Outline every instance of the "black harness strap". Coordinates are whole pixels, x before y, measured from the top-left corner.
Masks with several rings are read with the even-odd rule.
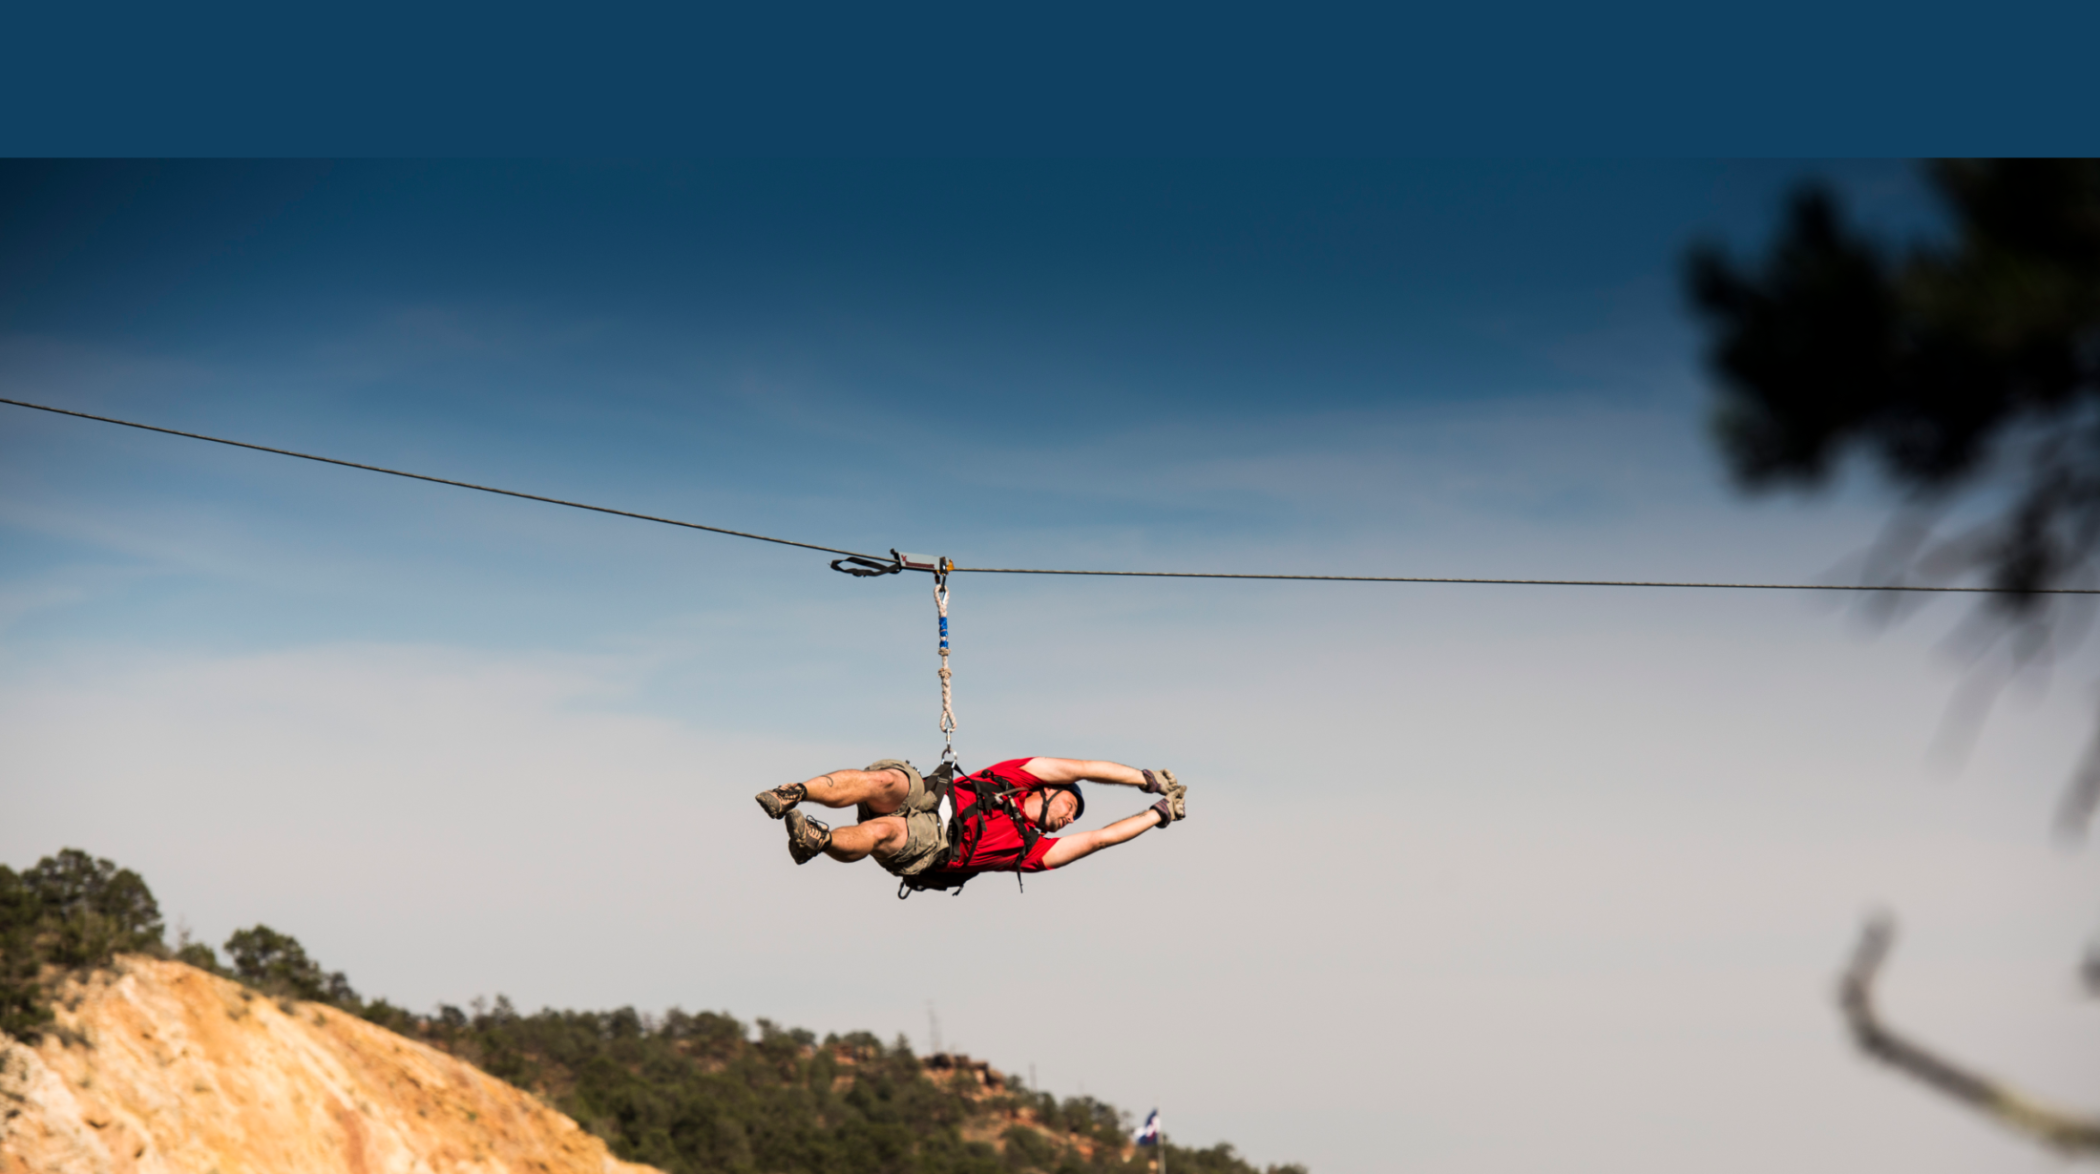
[[[1042,830],[1027,816],[1022,803],[1033,788],[1019,787],[991,775],[989,768],[957,781],[954,764],[946,762],[925,778],[928,787],[936,796],[936,802],[950,798],[958,781],[967,783],[977,798],[966,808],[956,804],[947,829],[948,846],[927,868],[911,876],[900,877],[898,897],[906,900],[914,891],[941,890],[957,896],[965,884],[985,869],[947,869],[948,861],[972,859],[980,842],[987,822],[994,814],[1007,816],[1022,838],[1022,849],[1014,871],[1023,892],[1019,864],[1027,860],[1042,837]]]

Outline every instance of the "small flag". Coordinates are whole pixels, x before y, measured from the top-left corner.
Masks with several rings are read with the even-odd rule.
[[[1155,1109],[1149,1114],[1141,1128],[1137,1131],[1133,1142],[1138,1145],[1155,1145],[1159,1143],[1161,1135],[1161,1121],[1159,1111]]]

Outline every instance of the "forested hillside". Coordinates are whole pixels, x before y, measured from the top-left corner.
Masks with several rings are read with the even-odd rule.
[[[617,1156],[679,1174],[720,1171],[783,1174],[1138,1174],[1152,1166],[1152,1152],[1129,1146],[1129,1115],[1089,1097],[1058,1099],[961,1057],[916,1057],[903,1039],[887,1045],[866,1032],[823,1037],[759,1020],[753,1029],[724,1013],[518,1011],[502,996],[467,1011],[445,1005],[427,1016],[359,996],[345,974],[325,971],[291,936],[260,925],[237,932],[224,944],[225,958],[199,942],[165,943],[157,903],[138,874],[70,848],[19,873],[0,865],[0,1031],[32,1041],[50,1026],[49,999],[63,977],[107,966],[119,951],[169,957],[233,978],[279,1001],[325,1003],[437,1048],[536,1095],[605,1140]],[[1173,1174],[1264,1174],[1224,1144],[1198,1150],[1168,1145],[1167,1160]],[[1280,1166],[1266,1174],[1304,1174],[1302,1167]]]

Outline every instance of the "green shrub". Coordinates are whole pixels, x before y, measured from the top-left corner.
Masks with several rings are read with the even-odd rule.
[[[214,951],[208,944],[185,941],[173,954],[174,959],[210,973],[224,977],[231,977],[220,963]]]
[[[976,1083],[931,1081],[905,1042],[886,1046],[869,1032],[824,1039],[760,1019],[754,1032],[727,1014],[672,1010],[657,1018],[626,1008],[608,1012],[543,1011],[525,1016],[500,997],[492,1007],[468,1013],[451,1006],[410,1022],[404,1031],[541,1096],[605,1139],[618,1156],[678,1174],[719,1171],[740,1174],[1007,1174],[1030,1169],[1050,1174],[1144,1174],[1145,1162],[1123,1160],[1121,1128],[1102,1130],[1103,1121],[1121,1121],[1116,1111],[1089,1099],[1071,1102],[1071,1111],[1105,1142],[1092,1162],[1082,1160],[1070,1134],[1053,1141],[1026,1127],[1020,1150],[963,1139],[963,1127],[1009,1108],[1036,1108],[1034,1098],[976,1095]]]
[[[36,934],[41,921],[41,907],[34,890],[12,869],[0,864],[0,1033],[33,1042],[40,1037],[42,1027],[53,1019],[46,993],[39,980],[42,964],[36,945]]]
[[[150,889],[135,872],[69,847],[20,873],[0,865],[0,1032],[34,1043],[52,1018],[49,1006],[51,970],[77,972],[107,966],[117,952],[165,953],[161,915]]]
[[[1169,1174],[1308,1174],[1304,1166],[1294,1164],[1267,1167],[1266,1172],[1246,1162],[1230,1143],[1220,1143],[1206,1149],[1186,1149],[1168,1143],[1167,1148]]]
[[[143,880],[135,873],[76,849],[65,849],[22,875],[35,893],[41,908],[40,949],[46,962],[70,969],[88,969],[107,965],[116,952],[163,953],[163,925],[156,901]]]
[[[296,938],[259,924],[232,934],[224,944],[235,977],[255,989],[274,996],[329,1003],[355,1012],[362,1004],[343,972],[327,972],[309,956]]]

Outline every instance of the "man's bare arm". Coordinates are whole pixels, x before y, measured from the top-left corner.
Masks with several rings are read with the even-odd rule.
[[[1144,787],[1146,783],[1143,770],[1108,761],[1037,757],[1023,764],[1023,769],[1045,783],[1055,784],[1092,781]]]
[[[1149,809],[1101,828],[1060,838],[1043,857],[1045,868],[1055,869],[1105,848],[1126,842],[1161,824],[1161,815],[1156,809]]]

